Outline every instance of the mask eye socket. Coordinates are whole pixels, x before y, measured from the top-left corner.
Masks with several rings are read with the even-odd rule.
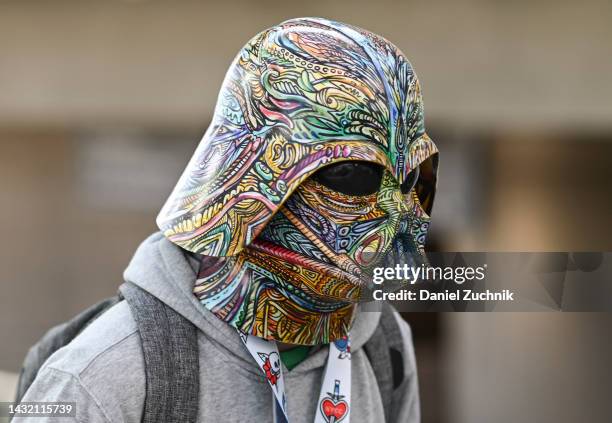
[[[312,179],[330,189],[346,195],[355,196],[366,196],[376,193],[379,189],[381,184],[384,168],[380,165],[371,162],[355,161],[347,161],[327,166],[312,175]]]
[[[400,187],[402,194],[408,194],[415,186],[416,185],[419,178],[420,172],[420,167],[416,167],[418,168],[412,170],[407,176],[403,183],[402,183]]]
[[[435,195],[438,161],[438,154],[434,154],[420,164],[420,167],[411,172],[407,179],[402,186],[402,193],[407,194],[413,187],[423,210],[430,215]],[[404,186],[408,181],[413,185],[408,191],[404,192]],[[416,172],[416,177],[411,177],[410,175]]]

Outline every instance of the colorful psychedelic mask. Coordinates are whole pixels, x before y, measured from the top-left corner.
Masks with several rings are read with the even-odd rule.
[[[294,344],[323,344],[346,336],[353,320],[356,303],[362,298],[369,270],[395,250],[417,261],[421,259],[435,187],[437,149],[425,132],[419,83],[410,64],[397,48],[384,39],[362,29],[319,18],[289,20],[257,35],[243,48],[231,66],[222,87],[213,121],[156,221],[167,238],[183,248],[204,256],[194,292],[205,307],[243,333]],[[354,186],[345,182],[364,170],[370,174]],[[373,182],[375,190],[362,189]]]

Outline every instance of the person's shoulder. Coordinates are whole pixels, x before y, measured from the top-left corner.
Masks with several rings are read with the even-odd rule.
[[[140,415],[145,395],[145,378],[144,359],[138,330],[127,303],[121,301],[102,314],[66,346],[56,351],[43,365],[34,381],[24,396],[24,400],[39,401],[73,401],[78,403],[77,415],[88,421],[131,421]]]
[[[67,345],[54,353],[44,364],[43,368],[49,367],[82,378],[99,369],[115,374],[124,365],[142,361],[142,351],[136,324],[132,316],[128,305],[125,301],[121,301],[105,312],[95,320]]]
[[[136,324],[126,301],[121,301],[105,312],[90,324],[86,329],[67,345],[54,353],[45,363],[42,369],[56,374],[60,372],[76,381],[105,409],[111,414],[119,409],[135,411],[144,400],[145,390],[145,376],[144,359],[140,338]]]

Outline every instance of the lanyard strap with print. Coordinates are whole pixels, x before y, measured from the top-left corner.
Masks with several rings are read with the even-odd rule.
[[[350,343],[349,338],[346,337],[330,344],[328,357],[316,411],[314,423],[349,423],[350,417],[350,396],[351,384]],[[273,392],[273,401],[274,423],[288,423],[287,406],[287,400],[285,392],[285,386],[279,352],[275,342],[256,337],[243,334],[239,332],[241,338],[250,353],[264,374]]]

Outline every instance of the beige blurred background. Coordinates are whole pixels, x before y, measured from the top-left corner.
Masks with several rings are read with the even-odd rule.
[[[15,377],[27,348],[49,328],[117,290],[123,270],[139,242],[155,229],[153,218],[207,126],[225,70],[242,44],[261,29],[295,16],[323,16],[362,26],[387,37],[407,54],[419,74],[423,88],[428,130],[441,149],[439,189],[434,210],[430,249],[454,251],[612,251],[612,25],[612,2],[602,0],[514,1],[445,0],[436,2],[419,0],[273,2],[269,1],[27,1],[0,1],[0,254],[0,400],[12,399]],[[609,398],[612,391],[612,319],[609,314],[454,314],[406,314],[414,330],[419,365],[424,422],[611,422]]]

